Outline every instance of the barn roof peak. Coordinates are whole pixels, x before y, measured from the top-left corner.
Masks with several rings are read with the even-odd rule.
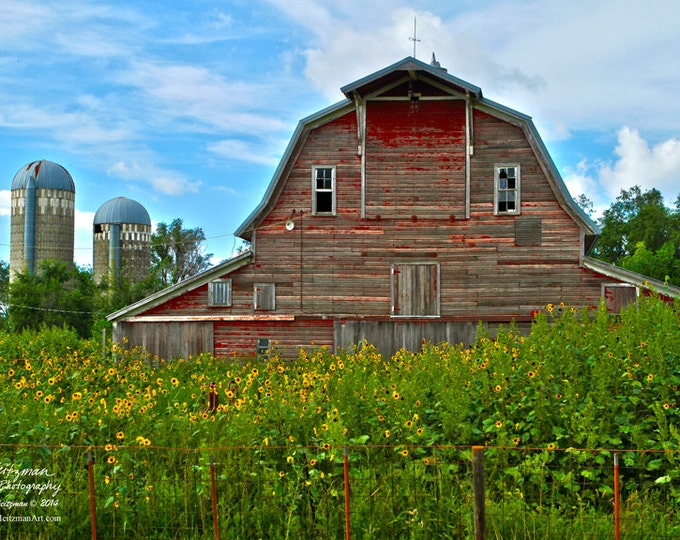
[[[402,78],[406,77],[412,80],[416,80],[423,77],[435,80],[440,84],[450,88],[455,91],[470,95],[479,100],[483,97],[481,88],[448,73],[432,55],[435,63],[427,63],[410,56],[387,67],[360,79],[341,88],[342,92],[351,100],[354,95],[365,96]]]

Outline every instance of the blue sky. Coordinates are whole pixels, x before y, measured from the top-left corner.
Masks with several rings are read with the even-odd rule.
[[[63,1],[4,0],[0,5],[0,180],[0,259],[9,261],[10,189],[12,178],[25,163],[46,158],[67,167],[76,184],[76,263],[92,265],[92,217],[104,201],[124,195],[145,205],[154,223],[182,217],[185,228],[201,227],[208,238],[206,249],[217,262],[229,257],[238,241],[231,235],[260,201],[298,120],[342,99],[338,88],[413,54],[413,21],[417,18],[417,58],[429,62],[433,52],[448,72],[482,88],[484,96],[531,116],[573,195],[587,194],[600,209],[608,207],[620,191],[636,184],[661,190],[670,205],[680,193],[680,64],[680,13],[674,0],[536,0],[410,0],[345,0],[333,3],[319,0]]]

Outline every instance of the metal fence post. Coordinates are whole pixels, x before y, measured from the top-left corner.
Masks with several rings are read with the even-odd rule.
[[[97,540],[96,521],[96,513],[95,494],[94,485],[93,462],[93,454],[91,449],[89,449],[88,452],[87,464],[88,468],[89,490],[90,500],[91,528],[92,540]]]
[[[219,540],[220,537],[219,532],[219,520],[217,502],[216,480],[215,475],[215,468],[214,457],[211,453],[210,458],[210,466],[211,488],[212,510],[213,516],[213,520],[214,536],[215,540]]]
[[[614,510],[615,540],[620,540],[620,503],[619,470],[619,457],[618,453],[614,453]]]
[[[343,461],[344,481],[345,503],[345,539],[350,540],[350,500],[349,477],[349,470],[348,451],[347,446],[344,446],[344,457]]]
[[[485,497],[484,484],[484,446],[472,446],[472,453],[473,483],[474,505],[474,526],[475,540],[486,540]]]

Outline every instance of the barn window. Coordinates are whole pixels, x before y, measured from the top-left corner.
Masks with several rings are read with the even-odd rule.
[[[334,215],[336,210],[335,193],[335,167],[321,166],[313,167],[313,214],[329,214]]]
[[[391,266],[392,280],[391,284],[392,294],[392,317],[438,317],[440,313],[439,288],[439,263],[398,263]]]
[[[254,310],[265,310],[270,311],[275,310],[275,284],[269,283],[264,284],[260,283],[258,284],[254,284]]]
[[[495,165],[494,182],[495,186],[494,195],[494,214],[520,214],[520,167],[516,164],[511,165]]]
[[[208,306],[232,306],[232,279],[219,279],[209,282],[208,288]]]
[[[628,305],[637,301],[638,290],[635,286],[627,284],[604,284],[602,287],[602,292],[608,312],[618,314],[621,310],[626,308]]]

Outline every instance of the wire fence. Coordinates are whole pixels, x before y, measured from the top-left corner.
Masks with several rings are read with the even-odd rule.
[[[675,452],[619,452],[607,450],[507,448],[493,447],[360,445],[343,447],[240,447],[193,449],[114,445],[93,448],[0,445],[0,535],[4,538],[184,538],[298,538],[302,539],[387,538],[619,539],[667,539],[680,537],[678,469]],[[475,470],[475,455],[482,457],[483,468]]]

